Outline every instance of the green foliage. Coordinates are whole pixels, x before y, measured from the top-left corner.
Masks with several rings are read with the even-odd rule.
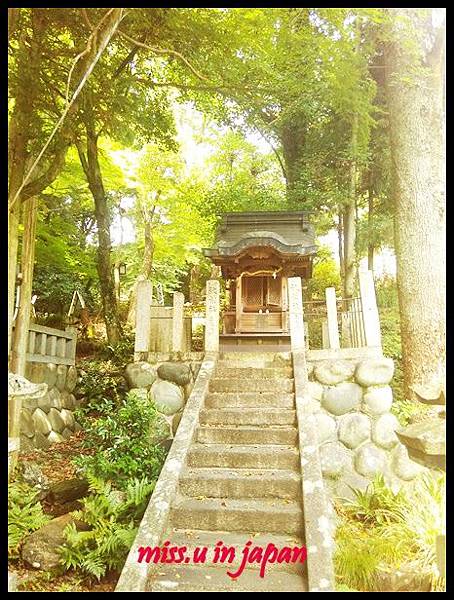
[[[78,468],[85,474],[89,474],[107,481],[115,482],[115,486],[124,490],[131,478],[147,478],[151,480],[157,479],[165,458],[165,451],[161,446],[151,443],[150,436],[153,430],[157,427],[160,416],[153,404],[146,398],[130,391],[124,400],[118,403],[114,411],[107,402],[102,415],[95,420],[86,417],[83,423],[85,431],[84,445],[88,448],[97,449],[95,454],[76,457],[74,461]]]
[[[107,361],[103,362],[98,360],[84,360],[79,363],[79,381],[77,389],[78,395],[86,399],[85,407],[81,410],[83,415],[92,411],[100,411],[103,413],[110,410],[114,410],[120,401],[120,394],[124,381],[122,374],[118,370],[111,362]]]
[[[345,508],[345,512],[356,520],[366,524],[371,524],[383,525],[390,522],[393,518],[393,511],[404,502],[403,490],[395,493],[386,485],[383,475],[379,474],[375,478],[365,491],[357,490],[353,490],[354,495],[354,499],[346,502]]]
[[[443,584],[438,575],[436,564],[435,548],[436,536],[442,533],[444,529],[445,474],[422,473],[411,484],[397,493],[393,493],[386,485],[382,476],[378,476],[368,487],[365,492],[356,490],[354,499],[338,509],[341,517],[337,530],[335,562],[336,572],[339,582],[351,588],[363,591],[374,591],[377,586],[378,569],[398,570],[404,564],[411,564],[415,573],[427,574],[431,577],[433,589],[439,589]]]
[[[402,425],[407,425],[410,414],[407,411],[408,405],[404,397],[403,367],[401,342],[400,333],[400,324],[397,291],[397,287],[395,279],[390,277],[385,277],[378,281],[376,286],[377,302],[379,312],[382,337],[382,344],[384,355],[393,359],[395,367],[394,375],[391,384],[393,391],[393,401],[392,411],[399,419]]]
[[[43,513],[41,504],[37,499],[37,491],[26,483],[11,483],[8,488],[8,556],[11,558],[18,558],[21,544],[25,536],[42,527],[50,518]]]
[[[331,251],[328,247],[320,246],[317,251],[317,255],[314,257],[312,278],[307,283],[307,292],[313,300],[325,300],[325,289],[328,287],[333,287],[338,291],[340,290],[341,280],[338,266],[332,255]]]
[[[123,492],[112,489],[112,485],[88,475],[91,494],[81,501],[83,506],[82,510],[73,513],[74,517],[87,525],[89,531],[77,531],[74,523],[68,525],[64,532],[66,541],[61,550],[61,563],[67,569],[76,569],[98,580],[110,570],[120,570],[123,565],[137,532],[137,525],[142,517],[154,485],[145,478],[128,480]]]
[[[103,361],[109,361],[115,366],[123,369],[125,365],[133,361],[134,353],[134,345],[135,337],[134,332],[130,331],[124,330],[122,339],[118,343],[111,345],[106,344],[99,354],[99,359]]]

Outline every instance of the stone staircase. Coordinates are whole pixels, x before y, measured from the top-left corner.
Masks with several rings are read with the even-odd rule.
[[[260,564],[248,564],[239,578],[233,579],[226,573],[238,571],[246,541],[264,548],[272,542],[279,550],[284,547],[301,547],[304,543],[304,531],[293,375],[290,354],[225,353],[221,355],[203,408],[200,413],[199,426],[189,452],[185,469],[180,477],[178,493],[171,506],[168,528],[160,545],[169,540],[171,546],[187,546],[186,556],[191,557],[189,564],[159,564],[151,572],[147,587],[151,591],[307,591],[307,564],[267,563],[264,578],[259,576]],[[233,563],[212,564],[213,550],[220,540],[226,547],[235,547],[236,557]],[[193,548],[208,546],[206,564],[192,564]]]

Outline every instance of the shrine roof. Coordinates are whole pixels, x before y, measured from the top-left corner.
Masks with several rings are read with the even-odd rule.
[[[242,212],[226,213],[222,215],[216,234],[215,243],[213,248],[203,250],[205,256],[212,258],[235,256],[251,247],[272,247],[281,254],[286,255],[303,256],[315,254],[317,248],[315,244],[315,232],[308,220],[308,214],[302,211],[286,212],[271,211],[269,212]]]

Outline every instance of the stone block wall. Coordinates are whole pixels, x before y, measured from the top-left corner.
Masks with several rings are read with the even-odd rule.
[[[322,470],[327,490],[334,496],[347,498],[353,496],[350,487],[364,489],[379,472],[383,475],[386,483],[395,491],[413,479],[422,468],[409,459],[406,448],[399,441],[395,433],[402,428],[397,418],[391,411],[393,396],[390,384],[394,371],[393,361],[387,357],[361,360],[337,360],[308,362],[309,382],[309,391],[318,425],[319,452]]]
[[[73,393],[78,379],[77,369],[73,366],[57,365],[53,363],[27,363],[26,368],[25,378],[34,383],[44,383],[48,386],[39,397],[23,398],[20,422],[20,444],[21,452],[26,452],[38,448],[47,449],[51,444],[60,442],[70,437],[79,428],[72,411],[79,405]]]
[[[131,363],[125,368],[125,377],[129,390],[133,390],[142,395],[155,405],[160,415],[159,419],[152,436],[152,442],[170,446],[179,425],[184,407],[188,399],[201,366],[202,358],[196,353],[189,353],[179,360],[172,360],[173,356],[157,353],[154,362],[143,361]]]

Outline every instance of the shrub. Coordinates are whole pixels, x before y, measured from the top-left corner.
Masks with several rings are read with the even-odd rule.
[[[14,483],[9,485],[8,494],[8,554],[10,558],[17,558],[19,555],[19,550],[23,540],[26,536],[44,525],[50,519],[43,512],[41,504],[37,499],[37,491],[27,484],[23,483]]]
[[[107,411],[113,411],[120,401],[120,397],[125,389],[125,382],[121,372],[109,361],[88,361],[82,361],[79,365],[80,368],[79,373],[80,377],[77,389],[77,396],[87,399],[81,414],[86,414],[93,411],[103,413]]]
[[[115,481],[117,488],[123,488],[128,484],[128,479],[146,477],[151,481],[158,477],[165,458],[165,451],[161,446],[151,443],[150,433],[159,425],[158,421],[161,417],[153,405],[145,398],[133,392],[129,392],[114,411],[107,409],[99,419],[85,419],[84,425],[85,431],[84,445],[88,448],[96,448],[96,454],[76,457],[73,462],[86,474],[90,474],[107,481]]]
[[[142,517],[154,485],[145,479],[128,481],[123,493],[113,489],[110,483],[103,482],[88,474],[92,494],[81,501],[83,506],[82,510],[73,513],[75,518],[87,524],[91,528],[87,531],[77,531],[74,523],[69,524],[64,531],[66,542],[61,548],[61,563],[67,569],[77,569],[90,576],[100,580],[108,570],[120,570],[123,565],[137,533],[137,526]]]
[[[111,361],[113,364],[122,368],[134,360],[134,347],[135,337],[133,332],[129,331],[125,331],[120,341],[112,345],[106,344],[99,354],[99,359],[107,361]]]

